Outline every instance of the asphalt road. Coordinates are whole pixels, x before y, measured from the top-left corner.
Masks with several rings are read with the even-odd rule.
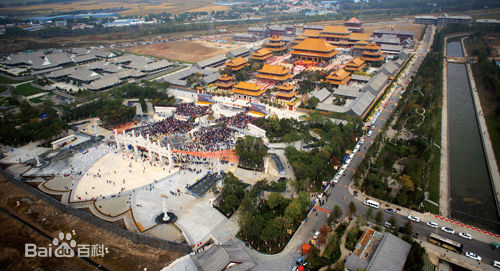
[[[368,207],[364,205],[362,195],[358,195],[358,200],[353,200],[353,196],[348,192],[348,186],[353,180],[353,174],[363,159],[363,155],[370,146],[378,134],[383,128],[387,119],[389,118],[392,112],[396,107],[401,98],[401,89],[396,89],[388,99],[385,107],[380,114],[373,127],[371,136],[364,135],[364,143],[350,164],[346,173],[340,180],[338,184],[327,191],[330,195],[328,202],[322,208],[329,210],[333,210],[333,206],[336,204],[342,207],[344,213],[347,213],[349,202],[354,201],[358,214],[365,214]],[[493,260],[500,260],[500,252],[491,249],[489,243],[485,243],[474,239],[470,240],[458,236],[458,230],[455,230],[455,234],[451,234],[426,226],[425,221],[419,223],[413,222],[413,235],[419,239],[427,241],[430,233],[435,233],[452,240],[462,243],[464,246],[463,250],[473,252],[482,257],[484,263],[491,264]],[[431,38],[430,31],[427,31],[424,39],[423,50],[417,57],[415,65],[410,66],[405,76],[399,81],[406,85],[411,75],[413,75],[425,56],[426,51],[429,49]],[[397,223],[396,227],[403,226],[408,220],[407,215],[396,214]],[[391,215],[384,212],[384,221],[388,220]],[[439,224],[440,221],[433,221]]]

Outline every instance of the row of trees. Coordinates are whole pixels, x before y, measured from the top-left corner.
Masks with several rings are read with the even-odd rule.
[[[261,196],[265,189],[269,185],[261,181],[248,190],[243,199],[239,211],[239,220],[240,230],[237,236],[242,240],[249,243],[255,249],[268,253],[276,253],[282,250],[305,216],[310,203],[309,194],[304,192],[299,194],[298,197],[291,199],[285,198],[280,194],[271,191],[266,200]]]
[[[267,156],[267,148],[264,144],[261,138],[258,138],[250,136],[246,136],[242,138],[238,138],[237,143],[236,141],[235,151],[238,156],[239,160],[239,164],[241,167],[257,169],[262,169],[264,165],[263,159]]]
[[[60,118],[55,110],[54,110],[52,102],[46,101],[39,106],[31,106],[28,102],[24,101],[19,104],[19,112],[10,114],[4,117],[0,123],[0,143],[17,146],[38,140],[50,140],[64,133],[68,127],[64,121]]]

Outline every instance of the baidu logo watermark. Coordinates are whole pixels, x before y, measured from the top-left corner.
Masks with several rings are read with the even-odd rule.
[[[35,244],[29,243],[25,243],[25,257],[103,257],[110,252],[109,251],[108,248],[103,245],[95,244],[79,244],[73,239],[73,235],[70,233],[65,233],[61,232],[58,234],[58,238],[54,238],[51,244],[46,247],[40,247]]]

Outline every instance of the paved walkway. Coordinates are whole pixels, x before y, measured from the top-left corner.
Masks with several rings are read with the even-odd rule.
[[[441,216],[449,217],[450,213],[449,204],[449,200],[450,196],[449,191],[449,160],[448,137],[448,101],[447,78],[447,68],[446,61],[447,60],[443,59],[443,65],[442,86],[443,90],[442,95],[442,104],[441,135],[441,150],[440,173],[440,182],[439,186],[440,190],[439,197],[439,212]],[[445,39],[444,53],[446,56],[446,43],[447,39]]]

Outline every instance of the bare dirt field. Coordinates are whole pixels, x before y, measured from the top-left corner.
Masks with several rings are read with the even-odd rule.
[[[2,230],[0,234],[1,251],[0,263],[4,270],[88,270],[93,269],[90,265],[77,257],[69,258],[24,258],[24,243],[34,243],[42,247],[48,246],[52,241],[33,229],[35,229],[52,238],[57,237],[59,232],[69,233],[74,229],[77,235],[72,238],[79,244],[102,244],[109,249],[109,253],[102,257],[91,257],[90,259],[109,270],[159,270],[182,255],[176,252],[154,248],[148,246],[136,244],[124,238],[67,213],[63,213],[58,209],[11,183],[7,181],[0,174],[0,184],[3,188],[0,192],[0,226]],[[19,205],[15,204],[19,200]]]
[[[19,6],[7,6],[0,9],[0,15],[9,14],[13,15],[26,16],[48,14],[55,12],[70,12],[91,10],[124,8],[124,10],[116,13],[123,15],[141,15],[156,14],[164,12],[171,13],[177,13],[189,11],[217,11],[230,9],[226,6],[213,5],[213,1],[207,0],[160,0],[156,1],[140,0],[82,0],[80,1],[73,1],[69,3],[53,4],[35,4]]]
[[[160,44],[147,45],[132,47],[128,47],[126,50],[132,53],[143,55],[147,55],[181,61],[193,63],[224,53],[241,46],[242,45],[237,45],[222,43],[214,43],[207,41],[178,41],[176,42],[171,42]]]
[[[414,36],[416,41],[418,41],[421,39],[422,35],[425,30],[425,25],[411,24],[408,25],[404,24],[390,24],[392,25],[385,24],[375,24],[377,25],[372,25],[364,26],[364,31],[367,32],[372,32],[376,29],[391,29],[391,25],[395,31],[410,31],[414,32]]]

